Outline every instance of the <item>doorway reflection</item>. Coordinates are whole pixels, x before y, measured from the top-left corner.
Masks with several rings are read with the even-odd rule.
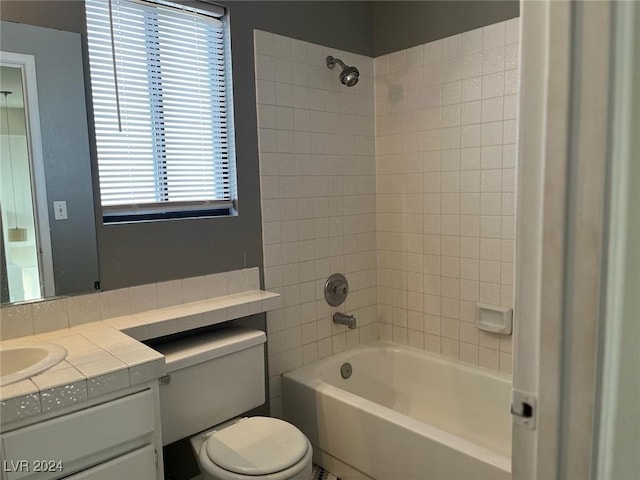
[[[1,264],[2,303],[36,299],[42,297],[36,222],[32,193],[31,168],[29,156],[29,143],[22,68],[9,66],[0,66],[0,202],[2,233],[2,247]]]

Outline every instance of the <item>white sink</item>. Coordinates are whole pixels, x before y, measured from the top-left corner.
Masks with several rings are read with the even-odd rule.
[[[37,343],[28,345],[3,348],[0,348],[0,387],[29,378],[50,368],[57,364],[66,358],[67,354],[67,350],[62,346],[50,343]]]

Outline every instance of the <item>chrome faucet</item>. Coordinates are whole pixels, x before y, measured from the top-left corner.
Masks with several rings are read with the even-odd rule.
[[[347,326],[350,329],[356,329],[356,319],[353,315],[343,314],[345,313],[336,312],[333,316],[333,321],[338,324]]]

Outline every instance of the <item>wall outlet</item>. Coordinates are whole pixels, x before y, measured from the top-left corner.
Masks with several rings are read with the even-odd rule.
[[[53,202],[54,210],[54,214],[55,220],[64,220],[68,219],[67,210],[67,206],[66,201],[55,201]]]

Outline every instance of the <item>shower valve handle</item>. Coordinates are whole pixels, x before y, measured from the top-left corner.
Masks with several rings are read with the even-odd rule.
[[[333,291],[335,295],[339,295],[346,296],[347,292],[347,288],[346,285],[334,285],[333,290]]]
[[[348,294],[348,283],[346,278],[343,274],[336,273],[329,277],[325,284],[324,294],[327,302],[330,306],[338,306],[344,302]]]

